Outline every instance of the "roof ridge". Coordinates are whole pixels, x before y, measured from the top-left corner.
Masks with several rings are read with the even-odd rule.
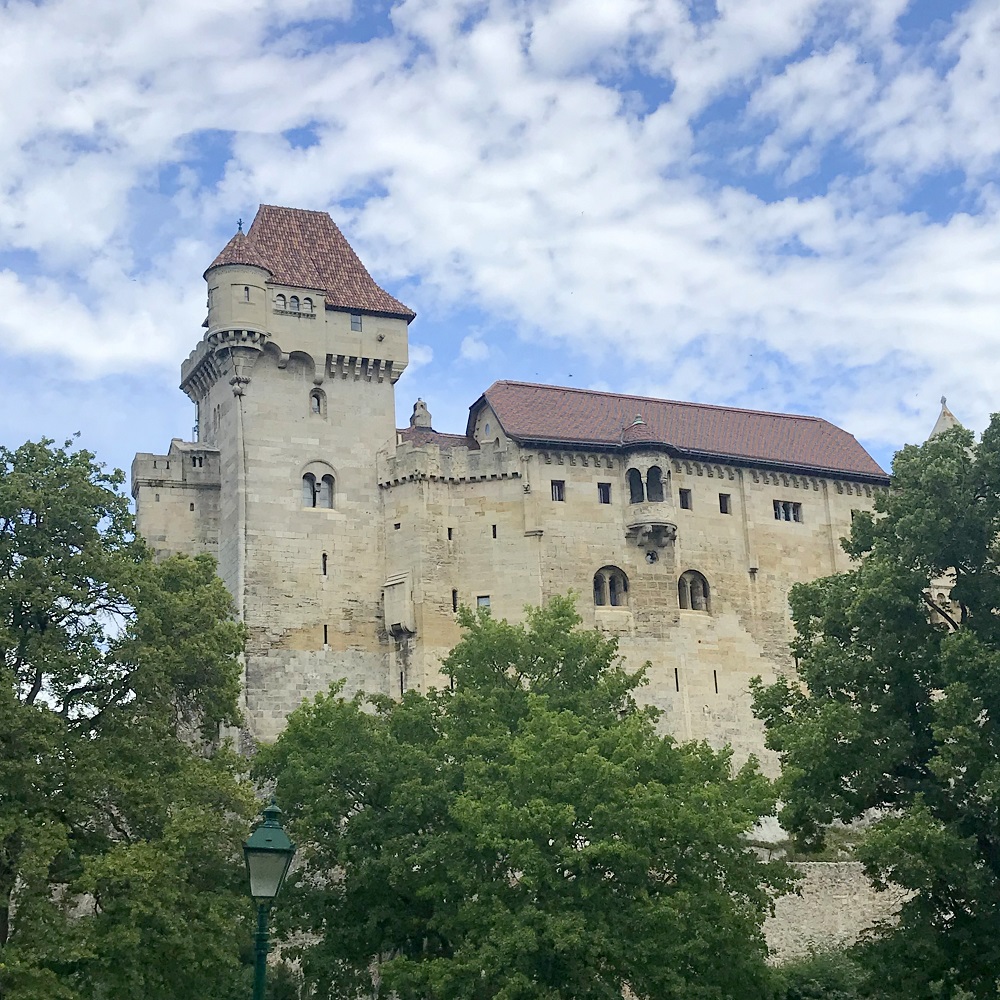
[[[498,380],[486,390],[487,394],[494,386],[508,385],[557,390],[561,392],[569,392],[610,397],[620,399],[631,399],[643,402],[667,403],[671,405],[704,409],[718,410],[784,418],[829,423],[825,418],[804,414],[786,413],[743,407],[669,399],[661,397],[645,396],[594,389],[590,389],[514,380]]]

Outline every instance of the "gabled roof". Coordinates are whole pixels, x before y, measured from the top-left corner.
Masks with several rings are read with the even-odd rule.
[[[660,445],[671,453],[696,459],[790,469],[888,483],[888,477],[852,435],[821,418],[783,414],[517,382],[501,381],[494,383],[471,408],[468,435],[473,435],[476,415],[485,401],[493,410],[505,433],[519,443],[617,449],[622,447]],[[641,417],[641,441],[635,439],[636,417]]]
[[[323,291],[327,307],[347,311],[369,312],[412,320],[415,313],[377,285],[328,213],[266,205],[261,205],[248,232],[235,235],[206,271],[227,264],[250,264],[268,269],[272,282]]]

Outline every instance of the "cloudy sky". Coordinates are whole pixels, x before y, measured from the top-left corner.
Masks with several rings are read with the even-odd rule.
[[[179,365],[203,333],[205,267],[260,201],[330,211],[379,282],[415,309],[410,367],[397,388],[399,423],[421,394],[440,430],[462,430],[468,405],[497,377],[822,415],[854,432],[885,466],[899,445],[926,437],[944,395],[965,424],[980,430],[994,408],[1000,377],[1000,7],[996,0],[524,0],[52,0],[5,0],[0,12],[0,442],[82,431],[82,441],[109,464],[127,467],[134,450],[164,450],[173,436],[189,437],[194,410],[177,388]]]

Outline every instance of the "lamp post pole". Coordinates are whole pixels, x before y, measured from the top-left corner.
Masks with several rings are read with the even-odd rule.
[[[253,1000],[265,1000],[267,961],[269,949],[268,921],[270,908],[282,885],[296,849],[280,825],[281,811],[273,800],[263,811],[263,821],[244,843],[243,848],[250,885],[250,893],[257,906],[257,928],[255,938],[255,962]]]
[[[255,960],[253,1000],[265,1000],[267,957],[269,950],[269,936],[268,927],[269,905],[262,903],[257,906],[257,930],[255,936]]]

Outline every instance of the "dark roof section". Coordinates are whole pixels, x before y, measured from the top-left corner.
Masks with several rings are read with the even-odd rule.
[[[328,213],[266,205],[261,205],[247,234],[237,233],[208,269],[227,264],[254,264],[270,271],[273,282],[324,291],[327,307],[347,311],[366,312],[413,320],[415,313],[377,285]]]
[[[663,445],[672,453],[693,458],[826,473],[888,484],[888,477],[852,435],[820,418],[774,413],[500,380],[492,385],[471,408],[468,434],[473,434],[475,414],[484,399],[492,407],[506,434],[520,443],[619,449],[634,436],[643,442]],[[638,415],[644,423],[633,430]]]
[[[478,450],[480,446],[475,438],[461,435],[441,433],[429,428],[411,427],[399,429],[398,433],[403,442],[417,447],[432,444],[446,450],[455,447],[464,447],[473,450]]]

